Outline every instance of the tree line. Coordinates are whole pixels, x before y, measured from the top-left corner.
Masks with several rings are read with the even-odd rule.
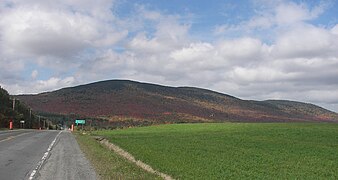
[[[3,88],[0,85],[0,128],[8,128],[9,126],[9,122],[12,121],[13,123],[13,128],[37,128],[41,127],[41,118],[34,114],[32,110],[28,106],[16,99],[10,95],[9,95],[8,91]],[[24,123],[20,123],[23,122],[24,120]]]

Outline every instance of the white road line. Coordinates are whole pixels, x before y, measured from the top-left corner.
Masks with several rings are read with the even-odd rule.
[[[34,178],[36,174],[40,169],[42,166],[44,162],[47,158],[56,141],[58,137],[62,132],[61,130],[56,136],[55,138],[49,146],[47,150],[44,154],[40,161],[38,163],[36,167],[32,172],[30,175],[29,180],[35,179]]]

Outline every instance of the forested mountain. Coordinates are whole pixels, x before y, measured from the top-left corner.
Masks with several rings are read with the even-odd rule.
[[[338,114],[312,104],[299,102],[275,100],[261,101],[244,100],[228,95],[204,89],[188,87],[170,87],[124,80],[111,80],[62,89],[56,91],[43,93],[35,95],[25,95],[15,96],[34,109],[41,112],[47,113],[64,114],[75,114],[84,117],[101,118],[115,122],[123,122],[127,121],[133,124],[145,123],[149,124],[181,122],[222,122],[226,121],[239,122],[302,122],[307,121],[334,122],[338,121]]]

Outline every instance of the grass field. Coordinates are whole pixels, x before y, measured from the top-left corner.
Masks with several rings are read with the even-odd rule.
[[[132,154],[137,158],[150,165],[154,168],[170,175],[175,178],[182,179],[338,179],[338,124],[321,124],[309,123],[305,124],[291,123],[225,123],[223,124],[183,124],[165,125],[109,131],[100,131],[94,132],[98,135],[104,136],[112,142],[118,145]]]
[[[106,180],[117,179],[161,179],[156,176],[147,172],[146,172],[135,165],[131,163],[114,153],[109,151],[98,143],[91,137],[87,135],[83,135],[79,133],[75,134],[77,141],[79,144],[81,149],[94,167],[96,172],[100,177],[100,179]]]

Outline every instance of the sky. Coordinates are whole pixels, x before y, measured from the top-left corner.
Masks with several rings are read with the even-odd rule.
[[[172,86],[191,86],[205,88],[232,95],[244,99],[258,100],[275,99],[285,99],[313,103],[338,113],[338,0],[208,0],[67,0],[0,0],[0,85],[8,90],[10,94],[22,94],[39,93],[82,84],[111,79],[126,79]]]

